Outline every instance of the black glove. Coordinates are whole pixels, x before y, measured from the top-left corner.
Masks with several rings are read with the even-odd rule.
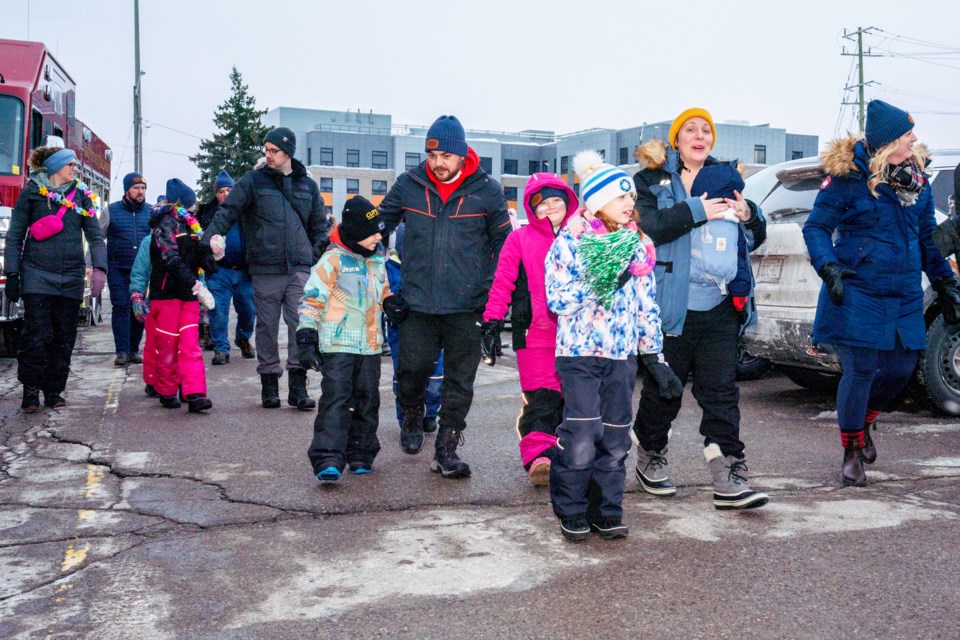
[[[21,295],[20,278],[18,273],[10,273],[5,276],[7,278],[4,292],[6,297],[10,303],[15,303],[19,300]]]
[[[502,347],[500,334],[503,329],[504,323],[502,320],[492,320],[479,324],[481,335],[481,353],[483,362],[489,366],[494,366],[496,361],[496,357],[502,356]]]
[[[830,300],[835,305],[842,306],[844,299],[844,285],[843,280],[856,275],[856,271],[842,267],[838,264],[834,262],[829,262],[822,266],[818,273],[826,286]]]
[[[411,308],[402,296],[396,295],[391,295],[384,299],[382,305],[383,311],[389,321],[396,324],[402,323],[406,318]]]
[[[950,218],[941,223],[932,233],[932,238],[938,249],[944,257],[948,257],[953,254],[960,252],[960,229],[958,229],[960,222],[956,219]],[[960,201],[956,204],[960,207]]]
[[[947,324],[954,325],[960,323],[960,291],[956,278],[952,277],[947,277],[939,280],[932,285],[937,294],[938,300],[940,302],[944,319]]]
[[[629,269],[629,265],[620,275],[618,279],[617,289],[620,289],[628,282],[632,275]]]
[[[657,384],[660,396],[665,399],[673,399],[682,396],[683,392],[683,385],[679,379],[666,362],[661,361],[661,354],[643,354],[641,359],[647,370],[654,379]]]
[[[304,368],[320,371],[323,360],[319,348],[319,338],[317,330],[307,328],[297,329],[296,336],[299,361]]]

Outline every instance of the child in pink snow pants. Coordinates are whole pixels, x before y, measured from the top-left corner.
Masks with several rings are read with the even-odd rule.
[[[555,358],[556,346],[557,316],[547,308],[544,278],[544,261],[555,238],[578,207],[578,199],[574,191],[558,176],[548,173],[537,173],[530,177],[523,192],[523,202],[529,224],[510,234],[503,245],[483,318],[484,361],[494,365],[500,333],[509,306],[511,310],[513,348],[516,354],[522,392],[523,406],[517,422],[521,460],[535,485],[545,485],[549,483],[551,461],[556,453],[556,428],[562,420],[563,402]]]

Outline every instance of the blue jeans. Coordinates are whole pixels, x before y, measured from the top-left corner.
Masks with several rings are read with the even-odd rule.
[[[218,272],[206,277],[206,284],[215,300],[215,308],[208,313],[211,334],[216,352],[229,353],[230,345],[228,333],[229,311],[231,300],[237,314],[236,339],[248,340],[253,332],[256,314],[253,298],[253,288],[251,280],[246,271],[227,268],[221,268]]]
[[[443,352],[441,351],[433,372],[426,386],[424,418],[436,418],[439,410],[441,397],[441,388],[443,380]],[[398,423],[402,429],[403,419],[398,394],[397,376],[399,347],[399,331],[398,326],[392,323],[387,323],[387,340],[390,347],[394,370],[393,379],[393,388]]]
[[[112,307],[111,324],[117,355],[138,353],[145,325],[133,316],[129,290],[131,269],[124,269],[109,265],[107,279]]]

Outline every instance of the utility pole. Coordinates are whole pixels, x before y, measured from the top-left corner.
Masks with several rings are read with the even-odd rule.
[[[858,104],[858,109],[859,131],[862,136],[865,130],[865,86],[875,83],[873,81],[865,82],[864,77],[864,70],[863,57],[881,57],[872,53],[869,49],[864,54],[863,45],[863,34],[872,32],[875,28],[871,27],[866,28],[858,27],[857,31],[851,32],[844,31],[843,38],[852,41],[855,35],[857,47],[856,53],[847,53],[845,47],[844,48],[841,55],[848,56],[856,55],[858,58],[859,83],[854,86],[858,88],[858,100],[856,103],[844,102],[841,104]],[[844,91],[853,90],[853,86],[847,86]]]
[[[135,23],[134,27],[135,45],[135,74],[133,114],[134,118],[133,124],[134,130],[134,170],[138,173],[142,173],[142,123],[141,100],[141,79],[142,73],[140,65],[139,11],[139,0],[134,0],[134,17]]]

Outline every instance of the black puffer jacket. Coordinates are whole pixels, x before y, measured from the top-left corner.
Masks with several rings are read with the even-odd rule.
[[[106,271],[107,267],[106,247],[98,221],[95,217],[82,216],[69,209],[62,217],[63,231],[43,241],[38,241],[28,235],[29,226],[45,216],[58,214],[60,207],[39,193],[39,186],[32,177],[19,196],[12,213],[4,252],[4,272],[21,274],[21,293],[55,295],[78,299],[83,298],[85,271],[83,236],[89,244],[93,267]],[[90,200],[78,189],[73,199],[78,207],[88,210],[93,206]],[[73,189],[67,189],[65,196]]]
[[[267,167],[251,170],[239,179],[225,202],[221,205],[204,233],[203,243],[208,246],[212,235],[225,235],[238,220],[243,220],[242,228],[249,274],[281,275],[298,272],[308,272],[329,241],[330,223],[326,215],[316,182],[307,175],[304,165],[294,158],[292,174],[286,176],[274,169]],[[300,210],[299,214],[284,195],[284,191],[297,202]]]
[[[444,203],[427,173],[426,162],[400,176],[379,207],[389,233],[402,221],[406,221],[405,246],[402,270],[404,297],[413,310],[423,313],[444,314],[482,311],[491,285],[500,250],[511,228],[506,201],[500,184],[477,167]]]
[[[180,219],[172,208],[165,207],[152,218],[150,223],[153,228],[153,239],[150,249],[151,265],[150,288],[150,298],[157,300],[174,300],[191,301],[196,299],[191,291],[198,278],[198,271],[201,267],[209,274],[215,273],[217,269],[208,246],[201,245],[200,238],[192,232],[186,221]]]

